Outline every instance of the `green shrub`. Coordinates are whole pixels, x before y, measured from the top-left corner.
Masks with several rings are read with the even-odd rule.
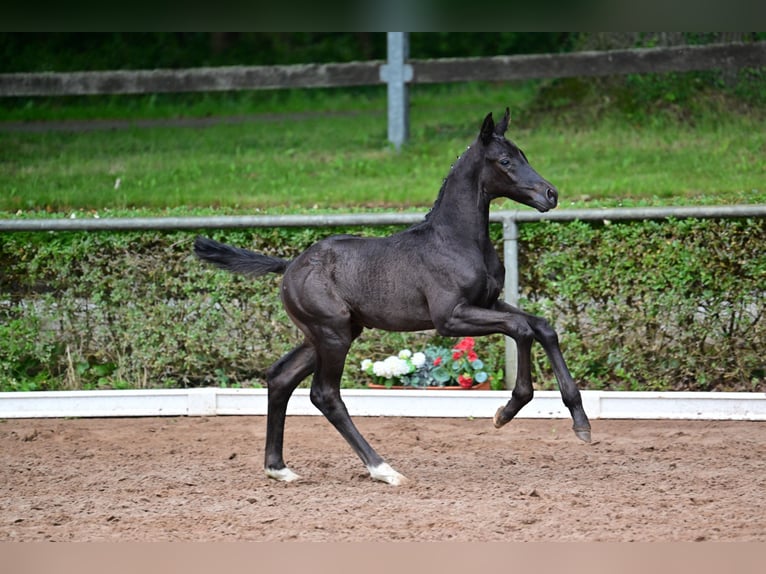
[[[524,307],[548,317],[559,329],[564,351],[574,375],[587,387],[632,390],[764,390],[766,371],[763,351],[766,347],[766,323],[763,316],[766,299],[766,220],[681,220],[681,221],[589,224],[578,221],[570,224],[541,223],[521,226]],[[549,369],[542,357],[536,357],[536,370],[550,380]]]
[[[74,233],[7,233],[0,238],[0,390],[261,385],[267,366],[303,339],[283,312],[278,295],[278,275],[253,280],[219,271],[201,263],[192,255],[193,232]],[[524,309],[546,316],[557,327],[570,368],[584,389],[766,390],[764,303],[766,262],[763,247],[766,229],[764,220],[686,221],[611,224],[541,223],[521,225],[520,277]],[[320,238],[339,232],[388,234],[395,228],[309,229],[280,228],[210,232],[218,240],[290,258]],[[384,357],[406,347],[416,350],[430,344],[453,344],[431,332],[410,334],[364,331],[349,355],[343,386],[366,382],[358,367],[364,357]],[[503,368],[503,337],[493,336],[477,341],[491,373]],[[535,382],[548,389],[554,384],[544,352],[534,346]],[[492,226],[492,236],[499,250],[502,235],[499,226]]]
[[[0,390],[147,387],[179,387],[208,385],[249,386],[261,384],[267,366],[303,339],[288,319],[278,298],[278,275],[253,280],[214,269],[201,263],[192,254],[193,233],[76,233],[24,233],[3,235],[0,245],[0,265],[3,269],[0,300]],[[219,240],[291,258],[322,237],[346,230],[278,229],[210,233]],[[353,385],[361,355],[378,355],[413,341],[431,341],[431,334],[409,335],[396,333],[361,337],[350,358],[344,385]],[[389,233],[392,229],[376,229],[376,233]]]

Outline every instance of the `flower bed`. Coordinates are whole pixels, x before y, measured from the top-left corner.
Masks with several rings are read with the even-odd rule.
[[[378,361],[364,358],[359,369],[373,378],[368,387],[382,387],[421,388],[440,387],[469,389],[478,387],[489,388],[490,376],[484,369],[484,364],[475,351],[475,339],[466,336],[451,348],[429,345],[421,352],[413,352],[408,349],[403,349],[397,354]]]

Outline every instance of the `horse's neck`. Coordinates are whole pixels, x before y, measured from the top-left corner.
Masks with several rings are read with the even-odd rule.
[[[434,225],[442,229],[449,229],[449,236],[457,238],[484,246],[489,238],[489,201],[479,189],[478,175],[470,170],[459,170],[455,168],[449,175],[429,216]]]

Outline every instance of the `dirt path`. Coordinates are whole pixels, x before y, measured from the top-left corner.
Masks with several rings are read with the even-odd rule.
[[[334,541],[391,540],[489,540],[544,541],[573,540],[647,541],[766,540],[766,422],[594,421],[594,445],[577,442],[566,420],[516,420],[498,432],[487,419],[356,418],[357,425],[393,466],[412,480],[408,486],[398,488],[371,481],[362,465],[332,427],[321,417],[288,417],[285,455],[289,464],[306,479],[289,485],[265,479],[261,467],[265,420],[261,417],[83,419],[71,420],[8,420],[0,422],[0,541],[299,540]]]

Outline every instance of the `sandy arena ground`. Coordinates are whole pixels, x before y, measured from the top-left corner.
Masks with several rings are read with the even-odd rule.
[[[285,460],[305,479],[288,485],[265,478],[262,468],[265,417],[0,420],[0,541],[210,541],[215,540],[406,541],[766,541],[766,422],[636,421],[593,420],[594,444],[587,445],[575,439],[568,420],[517,420],[497,431],[489,419],[355,418],[358,427],[392,466],[411,479],[406,487],[393,487],[370,480],[362,464],[327,421],[318,417],[287,417]]]

